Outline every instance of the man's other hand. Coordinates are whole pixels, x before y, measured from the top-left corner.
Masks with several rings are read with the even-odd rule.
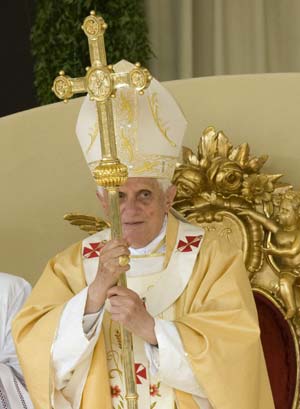
[[[155,323],[154,319],[147,311],[143,302],[137,293],[127,288],[115,286],[108,290],[107,295],[111,305],[110,311],[112,320],[116,321],[125,326],[130,331],[152,345],[156,345],[157,341],[154,329]]]

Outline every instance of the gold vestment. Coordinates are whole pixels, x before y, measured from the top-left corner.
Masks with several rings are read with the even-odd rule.
[[[264,359],[257,320],[257,314],[247,273],[243,264],[241,251],[232,248],[226,238],[215,237],[214,233],[206,233],[189,282],[175,304],[176,317],[174,322],[179,332],[185,350],[193,371],[214,409],[274,409],[273,401]],[[66,302],[86,286],[83,268],[81,243],[77,243],[50,260],[23,309],[14,321],[13,332],[19,357],[29,391],[36,409],[50,409],[50,394],[52,389],[51,356],[51,348],[61,314]],[[111,409],[111,395],[107,368],[104,338],[101,332],[95,348],[81,403],[81,409],[101,408]],[[178,220],[169,214],[167,232],[166,265],[176,244]],[[191,409],[197,407],[191,396],[176,389],[176,394],[178,409]]]

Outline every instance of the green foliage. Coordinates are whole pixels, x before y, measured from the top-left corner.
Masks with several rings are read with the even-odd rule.
[[[105,35],[106,54],[108,63],[113,64],[124,58],[134,63],[138,61],[146,65],[152,53],[148,38],[148,32],[144,15],[143,0],[39,0],[36,2],[35,21],[31,35],[32,53],[35,61],[34,65],[35,85],[38,98],[41,104],[45,104],[58,101],[51,90],[53,81],[60,70],[64,70],[66,74],[72,77],[79,77],[85,75],[85,67],[90,64],[87,38],[81,28],[84,18],[88,16],[92,9],[102,16],[108,25]]]

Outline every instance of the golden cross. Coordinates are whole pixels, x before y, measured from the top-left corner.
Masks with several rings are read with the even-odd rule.
[[[112,100],[116,95],[117,89],[126,86],[132,87],[141,94],[149,85],[152,78],[148,70],[136,63],[134,68],[129,72],[115,73],[111,65],[107,65],[104,39],[104,35],[107,25],[101,16],[97,16],[92,10],[90,14],[84,21],[82,28],[88,38],[91,66],[86,68],[86,76],[78,78],[70,78],[62,70],[54,81],[52,89],[56,96],[66,102],[75,94],[87,92],[92,100],[96,102],[101,144],[102,158],[98,165],[93,172],[94,179],[99,186],[105,187],[108,191],[108,196],[111,218],[111,238],[119,238],[122,234],[119,207],[118,187],[126,181],[128,174],[126,166],[121,163],[117,157],[112,104]],[[135,369],[133,354],[132,336],[130,332],[121,325],[123,355],[126,389],[127,409],[137,409],[137,399]],[[125,272],[120,278],[119,282],[122,286],[127,287]]]
[[[74,94],[87,92],[92,100],[96,101],[99,129],[101,137],[101,141],[102,159],[99,166],[95,169],[94,177],[98,185],[106,187],[120,186],[127,179],[127,168],[119,162],[117,157],[114,126],[112,104],[111,98],[115,97],[118,88],[129,86],[132,87],[142,94],[149,85],[152,78],[148,70],[137,63],[133,69],[129,72],[117,73],[114,72],[112,65],[107,65],[104,36],[107,25],[102,17],[96,15],[94,11],[91,11],[89,16],[85,18],[82,28],[88,38],[91,66],[86,68],[86,76],[78,78],[72,78],[68,76],[62,71],[59,72],[59,76],[55,78],[52,89],[58,98],[67,102]]]

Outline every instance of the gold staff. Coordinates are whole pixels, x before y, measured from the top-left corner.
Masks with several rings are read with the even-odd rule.
[[[67,77],[64,72],[60,71],[59,75],[54,81],[52,89],[56,96],[66,102],[76,93],[88,92],[91,100],[96,101],[102,154],[102,158],[98,165],[93,172],[93,177],[98,185],[106,188],[108,192],[109,203],[111,218],[111,238],[120,238],[122,234],[119,207],[118,187],[126,181],[128,174],[126,166],[120,162],[117,156],[112,105],[112,101],[118,88],[128,86],[135,88],[142,95],[143,90],[149,86],[152,77],[147,69],[141,67],[138,62],[130,72],[114,73],[112,66],[107,65],[104,39],[104,35],[107,25],[101,16],[96,16],[93,10],[84,21],[82,28],[88,38],[91,67],[86,68],[86,76],[78,78]],[[137,409],[137,399],[135,371],[133,353],[132,334],[121,325],[122,345],[126,390],[127,409]],[[120,279],[120,285],[127,287],[125,272]],[[123,259],[127,265],[128,259]]]

